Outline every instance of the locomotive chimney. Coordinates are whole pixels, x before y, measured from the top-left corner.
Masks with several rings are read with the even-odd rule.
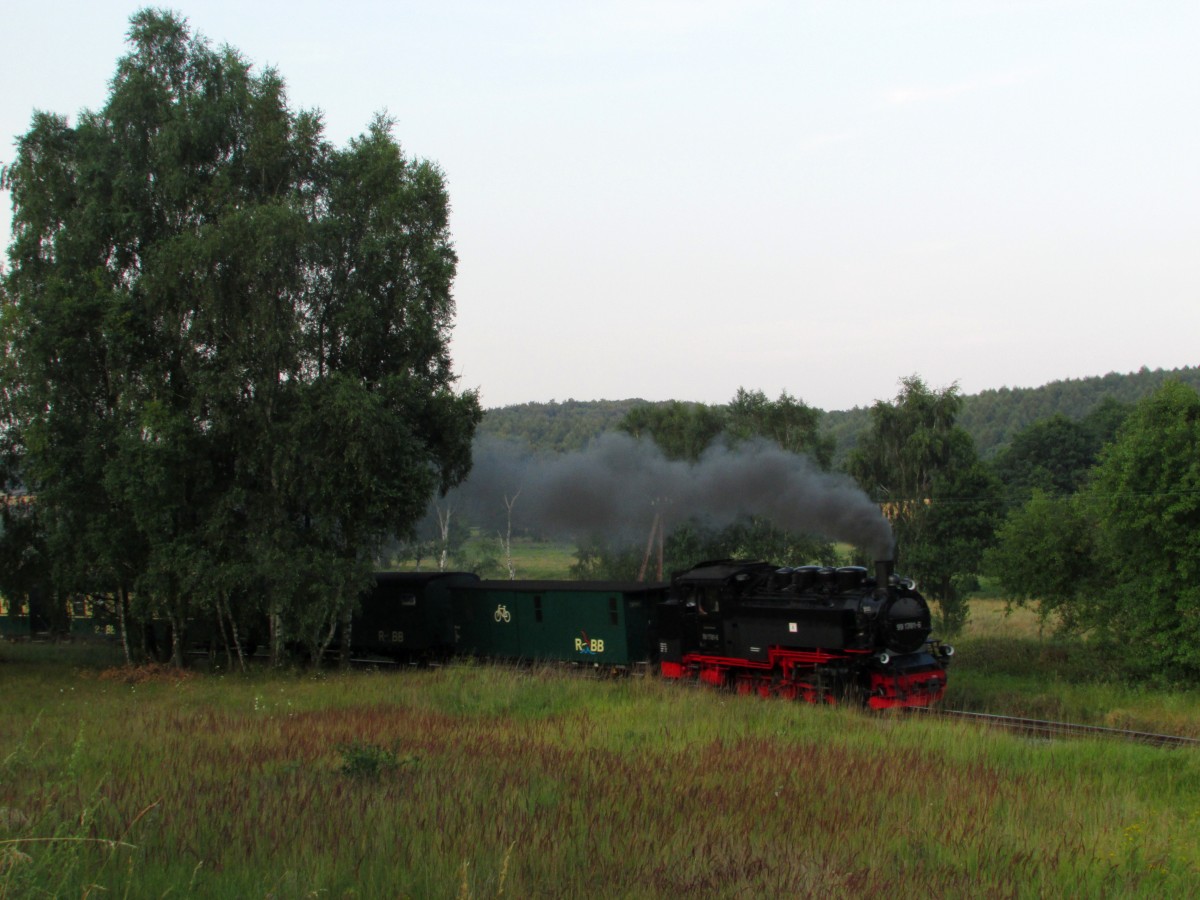
[[[887,595],[889,581],[893,571],[894,565],[894,560],[878,560],[875,562],[876,580],[876,587],[875,592],[877,596],[882,598]]]

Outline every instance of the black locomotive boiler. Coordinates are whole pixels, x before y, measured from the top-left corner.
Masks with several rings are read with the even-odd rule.
[[[668,599],[658,607],[657,646],[661,675],[674,679],[692,677],[714,685],[736,687],[737,691],[827,703],[862,698],[871,708],[930,705],[944,696],[947,665],[954,649],[930,638],[931,620],[928,605],[910,580],[895,576],[890,562],[877,562],[874,577],[862,566],[780,568],[767,563],[724,560],[702,563],[674,577]]]

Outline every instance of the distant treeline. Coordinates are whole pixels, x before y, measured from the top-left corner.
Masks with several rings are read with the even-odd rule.
[[[1082,419],[1107,397],[1128,405],[1152,394],[1169,377],[1200,390],[1200,367],[1187,367],[1171,370],[1141,368],[1139,372],[1056,381],[1037,388],[1000,388],[966,396],[957,423],[971,435],[980,458],[990,459],[1028,425],[1060,413],[1073,421]],[[535,451],[558,452],[581,449],[600,434],[617,428],[632,408],[646,404],[642,399],[635,398],[620,400],[534,402],[487,410],[478,433],[525,440]],[[820,429],[835,440],[834,464],[842,462],[869,426],[869,407],[857,407],[843,411],[827,411],[821,416]],[[802,389],[797,395],[804,400]]]
[[[621,400],[576,401],[572,399],[545,403],[532,402],[487,410],[476,434],[524,441],[536,452],[564,452],[582,449],[602,433],[615,430],[633,408],[645,405],[646,401],[635,398]]]

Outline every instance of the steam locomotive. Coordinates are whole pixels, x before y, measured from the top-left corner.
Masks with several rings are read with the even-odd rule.
[[[865,567],[828,568],[813,566],[782,568],[759,562],[718,561],[699,565],[674,577],[668,598],[658,608],[658,659],[664,678],[696,677],[713,685],[733,685],[740,692],[826,703],[860,697],[872,708],[931,705],[943,696],[946,685],[946,668],[954,648],[930,638],[931,622],[928,605],[910,580],[896,577],[889,562],[878,562],[873,580]]]

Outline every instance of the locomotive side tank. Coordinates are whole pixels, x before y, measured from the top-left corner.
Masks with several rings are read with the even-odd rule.
[[[864,567],[817,567],[781,568],[762,562],[719,560],[699,564],[673,578],[669,597],[658,609],[658,647],[661,673],[668,678],[696,677],[713,685],[735,685],[740,692],[800,698],[815,702],[834,702],[841,698],[862,697],[874,708],[929,705],[942,697],[945,687],[945,664],[953,650],[930,639],[931,621],[928,605],[909,580],[896,577],[889,562],[878,563],[873,578]]]

